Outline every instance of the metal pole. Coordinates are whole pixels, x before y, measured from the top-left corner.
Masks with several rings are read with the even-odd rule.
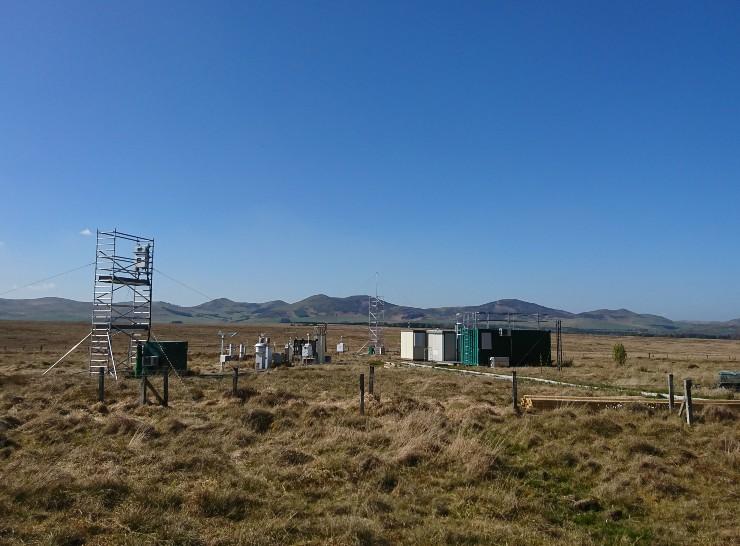
[[[91,336],[92,332],[90,332],[81,340],[74,346],[68,351],[58,360],[53,364],[45,371],[40,375],[45,375],[58,364],[63,361],[66,357],[74,351],[86,340]]]
[[[233,367],[232,389],[232,394],[235,398],[236,397],[238,392],[238,381],[239,371],[237,367]]]
[[[520,412],[519,411],[518,403],[517,382],[517,375],[516,371],[512,371],[512,390],[513,408],[516,413]]]
[[[369,373],[368,392],[370,395],[374,394],[374,382],[375,368],[372,364],[369,367]]]
[[[668,405],[671,412],[674,410],[674,377],[672,373],[668,373],[668,389],[669,403]]]

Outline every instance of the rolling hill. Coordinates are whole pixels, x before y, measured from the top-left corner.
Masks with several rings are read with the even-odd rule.
[[[740,337],[740,319],[724,322],[702,322],[674,321],[658,315],[636,313],[625,309],[612,310],[602,309],[580,313],[573,313],[515,299],[503,299],[476,306],[425,308],[402,306],[387,302],[385,308],[385,323],[399,325],[452,326],[458,313],[479,312],[483,321],[490,319],[490,326],[499,326],[505,323],[510,313],[515,326],[528,326],[519,321],[528,320],[532,327],[538,314],[546,327],[552,327],[554,319],[561,319],[565,330],[607,333],[629,333],[650,335],[709,336]],[[244,323],[307,322],[362,323],[368,320],[368,296],[358,295],[341,298],[318,294],[293,303],[277,300],[260,303],[236,302],[223,297],[190,307],[160,301],[153,303],[153,315],[155,322],[184,323]],[[0,320],[57,321],[86,321],[90,319],[91,304],[62,298],[49,297],[33,299],[0,299]]]

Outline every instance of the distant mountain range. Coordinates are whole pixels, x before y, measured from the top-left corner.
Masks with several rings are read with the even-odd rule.
[[[654,335],[731,337],[740,338],[740,319],[723,322],[703,322],[675,321],[656,315],[635,313],[625,309],[613,310],[603,309],[581,313],[573,313],[514,299],[504,299],[477,306],[456,307],[420,308],[396,305],[389,302],[385,303],[385,323],[394,325],[453,326],[457,313],[478,312],[483,320],[490,319],[491,326],[502,326],[510,313],[516,327],[534,327],[538,314],[545,327],[553,326],[555,319],[560,319],[565,330],[576,331]],[[187,307],[160,301],[153,303],[153,320],[162,323],[296,323],[304,322],[367,323],[369,297],[362,295],[341,298],[318,294],[294,303],[279,300],[262,303],[243,303],[220,298],[195,306]],[[0,320],[57,321],[89,321],[91,313],[91,303],[48,297],[33,299],[0,299]],[[529,320],[529,325],[519,321]]]

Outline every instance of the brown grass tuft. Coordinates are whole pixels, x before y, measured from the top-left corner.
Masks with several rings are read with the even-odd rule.
[[[629,444],[627,449],[630,454],[634,455],[638,454],[649,455],[658,457],[662,457],[664,454],[663,450],[652,444],[646,441],[636,441]]]
[[[270,429],[275,417],[273,413],[267,410],[259,409],[254,409],[249,411],[243,416],[242,421],[247,425],[251,427],[253,431],[261,434],[266,432]]]
[[[238,491],[232,490],[225,491],[221,490],[204,489],[196,493],[195,498],[195,502],[198,509],[202,515],[208,518],[219,517],[237,521],[245,518],[254,509],[261,505],[258,501]]]
[[[313,460],[313,457],[310,455],[295,449],[286,449],[281,453],[279,457],[279,461],[283,464],[288,465],[304,465]]]
[[[706,422],[723,423],[734,422],[737,418],[737,413],[731,408],[716,406],[707,406],[701,411],[700,417]]]

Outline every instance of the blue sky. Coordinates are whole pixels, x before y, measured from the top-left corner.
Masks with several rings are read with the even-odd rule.
[[[318,292],[341,296],[373,291],[375,270],[380,272],[382,295],[394,303],[424,306],[475,304],[502,298],[517,298],[574,311],[622,307],[684,319],[720,320],[740,317],[740,215],[740,5],[736,2],[110,2],[4,1],[0,11],[0,293],[93,260],[94,239],[79,232],[111,227],[156,238],[156,266],[208,295],[244,301],[297,300]],[[59,296],[90,300],[92,271],[83,270],[4,297]],[[160,276],[154,297],[184,304],[201,303],[205,298]]]

